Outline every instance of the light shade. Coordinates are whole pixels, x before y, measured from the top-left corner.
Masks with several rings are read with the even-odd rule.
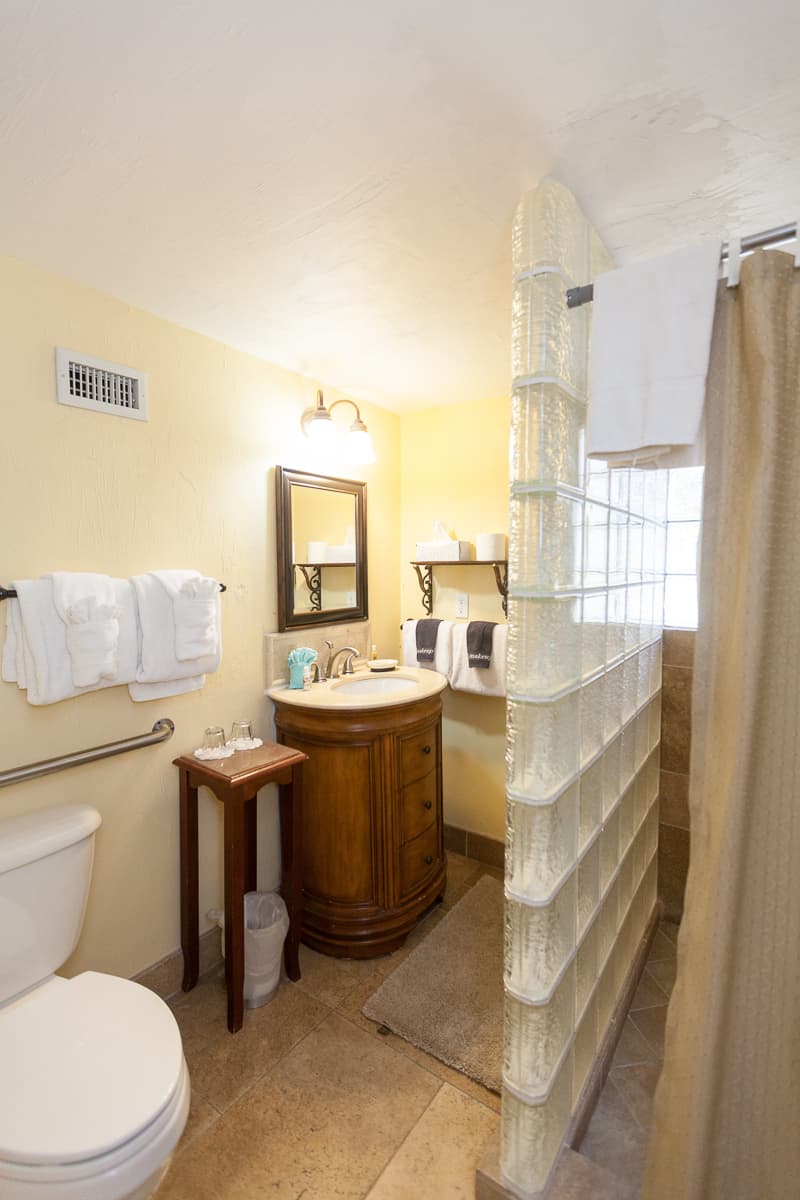
[[[346,399],[335,400],[329,409],[325,407],[322,391],[318,390],[314,407],[306,410],[301,417],[301,425],[315,452],[341,456],[342,461],[350,465],[364,465],[374,463],[376,459],[369,432],[361,417],[359,408],[353,401]],[[342,404],[351,404],[356,410],[356,417],[346,434],[340,441],[332,415],[334,408]]]

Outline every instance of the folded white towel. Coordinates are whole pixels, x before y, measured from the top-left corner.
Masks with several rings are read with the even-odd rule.
[[[26,685],[20,609],[18,599],[10,598],[5,602],[6,614],[6,634],[3,648],[2,663],[2,679],[7,682],[16,682],[21,689],[25,689]]]
[[[442,620],[438,628],[433,663],[419,662],[417,657],[416,638],[416,620],[406,620],[402,628],[402,652],[404,665],[436,670],[445,676],[449,674],[452,659],[451,638],[454,622]]]
[[[664,467],[698,465],[703,461],[702,420],[721,247],[719,240],[709,240],[671,254],[602,274],[595,280],[589,380],[589,404],[586,436],[587,456],[606,459],[612,466]]]
[[[493,632],[491,661],[488,667],[474,668],[469,667],[466,636],[468,623],[455,623],[452,630],[452,666],[448,678],[451,688],[458,690],[493,696],[506,696],[506,656],[507,624],[497,624]]]
[[[12,611],[6,619],[11,621],[14,663],[12,667],[10,647],[3,648],[3,678],[11,680],[11,674],[21,688],[26,688],[28,702],[34,705],[50,704],[94,690],[132,681],[135,677],[137,658],[136,623],[132,589],[128,580],[113,580],[114,608],[118,611],[117,674],[111,678],[103,678],[93,685],[77,686],[73,678],[73,666],[67,643],[67,625],[59,615],[54,602],[54,586],[51,577],[33,581],[13,581],[18,594],[17,609]]]
[[[180,661],[176,652],[176,629],[173,597],[164,585],[162,578],[163,572],[135,576],[131,580],[136,598],[139,621],[139,662],[136,674],[136,682],[150,684],[201,676],[218,668],[221,656],[220,638],[216,639],[215,653]],[[175,594],[186,581],[185,576],[174,588]],[[196,574],[184,573],[191,578],[199,578]]]
[[[219,586],[216,580],[200,576],[197,571],[152,571],[150,574],[164,586],[172,601],[175,632],[175,658],[181,662],[219,654],[221,615]]]
[[[43,577],[52,579],[54,605],[59,616],[66,624],[67,646],[72,666],[73,683],[78,687],[97,685],[103,679],[116,679],[118,671],[119,611],[114,602],[114,581],[108,576],[99,574],[54,572]]]
[[[156,683],[143,683],[133,682],[129,684],[128,689],[132,700],[139,702],[180,695],[199,690],[205,685],[205,674],[176,680],[168,680]]]
[[[105,679],[116,679],[118,672],[119,610],[115,605],[98,604],[93,597],[88,597],[68,607],[66,629],[67,647],[71,662],[73,683],[77,686],[93,686]]]

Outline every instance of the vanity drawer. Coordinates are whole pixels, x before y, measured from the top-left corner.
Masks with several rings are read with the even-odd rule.
[[[400,849],[400,895],[406,895],[425,880],[440,864],[438,853],[439,833],[438,823],[435,823],[413,840],[402,845]]]
[[[423,776],[438,766],[438,744],[437,727],[433,726],[419,733],[400,740],[400,782],[403,786]]]
[[[428,774],[404,787],[400,794],[401,843],[409,842],[420,834],[435,821],[437,813],[437,783],[438,777],[436,772],[429,772]]]

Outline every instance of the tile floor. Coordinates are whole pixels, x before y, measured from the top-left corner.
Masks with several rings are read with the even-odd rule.
[[[632,1002],[607,1079],[588,1129],[579,1148],[579,1154],[615,1176],[620,1200],[634,1200],[638,1196],[652,1114],[652,1100],[663,1062],[664,1032],[668,1002],[675,978],[677,925],[663,921],[656,934],[645,969]]]
[[[416,1200],[464,1200],[473,1196],[476,1165],[487,1142],[499,1130],[499,1097],[394,1035],[382,1035],[360,1012],[363,1002],[483,873],[502,878],[502,872],[456,854],[448,854],[448,888],[443,904],[427,916],[400,951],[379,960],[335,960],[301,947],[302,978],[296,985],[284,980],[274,1000],[264,1008],[247,1012],[243,1029],[235,1036],[226,1032],[224,982],[219,970],[173,1002],[191,1075],[193,1096],[189,1123],[157,1200]]]

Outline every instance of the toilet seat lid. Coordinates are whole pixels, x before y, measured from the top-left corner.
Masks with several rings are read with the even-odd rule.
[[[153,992],[128,980],[89,971],[70,980],[55,977],[0,1012],[0,1160],[22,1164],[74,1163],[109,1152],[141,1132],[166,1107],[179,1083],[183,1058],[180,1033],[169,1007]]]

